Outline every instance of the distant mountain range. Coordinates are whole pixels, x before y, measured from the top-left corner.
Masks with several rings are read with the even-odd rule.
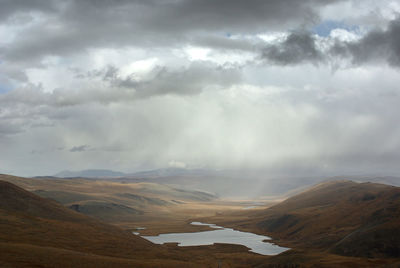
[[[112,179],[117,181],[136,182],[150,182],[168,185],[182,189],[195,190],[203,191],[215,194],[221,197],[238,198],[256,198],[264,196],[275,196],[289,193],[293,195],[293,191],[298,191],[317,183],[334,180],[349,179],[359,182],[368,182],[383,183],[396,186],[400,186],[400,178],[392,176],[338,176],[334,177],[312,176],[301,176],[297,177],[289,176],[277,176],[270,174],[266,171],[247,171],[196,169],[175,168],[163,168],[151,170],[143,171],[132,173],[126,173],[103,169],[91,169],[79,171],[64,171],[56,174],[55,177],[64,178],[68,178],[81,177],[95,179]]]
[[[54,175],[54,177],[65,178],[81,177],[90,178],[114,178],[126,176],[127,174],[120,172],[110,170],[102,169],[87,169],[89,170],[73,171],[62,171]]]
[[[131,178],[155,178],[172,176],[191,175],[200,175],[213,174],[216,172],[210,170],[198,169],[172,168],[162,168],[158,169],[148,170],[131,173],[126,173],[105,169],[90,169],[77,171],[73,171],[65,170],[53,175],[54,177],[65,178],[81,177],[88,178],[118,178],[122,177]]]

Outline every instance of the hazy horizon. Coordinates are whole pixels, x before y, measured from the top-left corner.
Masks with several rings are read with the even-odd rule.
[[[281,174],[292,176],[329,174],[334,175],[369,174],[400,175],[400,126],[398,122],[400,74],[400,3],[396,0],[373,1],[367,0],[316,0],[226,1],[169,0],[165,1],[46,0],[24,1],[0,0],[0,173],[28,176],[49,175],[65,170],[104,169],[127,172],[173,167],[233,170],[263,170],[270,176]]]

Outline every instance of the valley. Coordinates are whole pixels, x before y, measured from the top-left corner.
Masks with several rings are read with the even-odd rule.
[[[0,268],[126,268],[248,268],[340,268],[367,267],[400,268],[400,126],[398,122],[400,100],[400,0],[367,1],[353,0],[258,0],[246,1],[224,0],[213,1],[187,0],[0,0]]]
[[[43,177],[39,178],[24,178],[0,174],[1,188],[1,229],[0,246],[2,250],[0,261],[7,267],[41,265],[45,267],[74,267],[74,261],[81,261],[83,267],[112,267],[117,265],[123,267],[251,267],[315,267],[352,267],[356,265],[375,267],[400,264],[399,253],[400,237],[396,236],[396,229],[400,224],[400,188],[376,183],[360,183],[344,180],[323,182],[304,191],[270,199],[239,200],[223,199],[211,193],[198,190],[180,189],[169,185],[152,182],[129,182],[112,179],[66,178]],[[290,249],[279,254],[262,255],[254,253],[244,246],[225,242],[201,246],[180,246],[176,243],[154,244],[141,237],[154,237],[162,234],[208,232],[215,230],[212,226],[204,224],[190,224],[194,221],[210,223],[240,231],[271,237],[274,244]]]

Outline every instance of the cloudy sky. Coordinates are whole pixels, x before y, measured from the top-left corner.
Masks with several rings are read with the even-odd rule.
[[[399,122],[400,90],[400,0],[247,0],[145,0],[0,0],[0,172],[26,176],[52,174],[65,169],[73,170],[103,168],[128,172],[171,166],[193,168],[228,169],[260,169],[286,173],[306,172],[338,175],[359,173],[400,174],[400,126]]]

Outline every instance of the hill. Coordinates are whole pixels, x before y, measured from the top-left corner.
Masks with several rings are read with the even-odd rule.
[[[53,266],[74,267],[81,261],[88,267],[104,267],[118,264],[126,267],[130,267],[139,265],[145,267],[159,267],[155,264],[164,263],[164,267],[184,266],[178,261],[159,259],[166,255],[166,250],[126,231],[110,225],[104,224],[86,216],[70,210],[55,202],[38,196],[8,182],[0,181],[0,249],[0,263],[3,267],[28,266],[55,267]]]
[[[400,235],[397,231],[400,227],[400,188],[376,183],[358,183],[350,181],[334,181],[319,184],[304,192],[288,199],[268,209],[257,212],[252,215],[256,220],[251,223],[247,223],[260,231],[280,239],[293,247],[310,248],[322,250],[337,254],[350,256],[396,258],[400,257]]]
[[[76,211],[96,218],[109,223],[132,222],[136,222],[158,213],[163,213],[163,211],[178,204],[194,202],[208,202],[216,199],[216,196],[208,193],[197,191],[184,190],[165,185],[154,183],[143,183],[123,182],[108,180],[87,179],[81,178],[65,179],[49,177],[35,178],[24,178],[7,175],[0,175],[0,179],[11,182],[42,197],[54,200]]]
[[[118,194],[124,199],[131,199],[146,203],[159,203],[161,199],[139,196],[131,193],[130,188],[138,188],[147,194],[165,196],[173,194],[184,199],[199,195],[195,192],[189,193],[185,191],[174,190],[168,187],[149,184],[126,185],[119,183],[88,181],[80,179],[67,180],[53,179],[29,179],[0,174],[0,178],[17,183],[26,187],[29,191],[23,189],[9,182],[0,180],[0,267],[182,267],[238,267],[257,266],[268,260],[269,256],[261,256],[248,251],[246,247],[237,245],[219,244],[208,246],[180,247],[174,244],[164,245],[157,245],[132,234],[131,228],[123,230],[117,226],[104,223],[80,213],[88,209],[97,214],[99,209],[110,210],[108,204],[94,204],[86,199],[97,195],[113,198]],[[167,225],[167,229],[176,225],[169,218],[181,217],[185,221],[185,225],[178,225],[186,228],[195,226],[186,224],[187,218],[166,209],[167,218],[158,210],[152,211],[150,221],[146,221],[146,226],[150,228]],[[75,205],[70,209],[51,199],[40,197],[34,193],[42,191],[37,188],[45,188],[68,203],[73,198],[80,199],[85,206]],[[122,205],[118,205],[115,211],[120,210],[126,214],[135,214],[136,212]],[[63,194],[54,190],[58,187],[64,188]],[[113,210],[102,215],[108,215],[112,218]],[[144,226],[133,224],[132,228],[139,226]],[[73,189],[80,190],[78,194]],[[207,195],[201,194],[202,198]]]

